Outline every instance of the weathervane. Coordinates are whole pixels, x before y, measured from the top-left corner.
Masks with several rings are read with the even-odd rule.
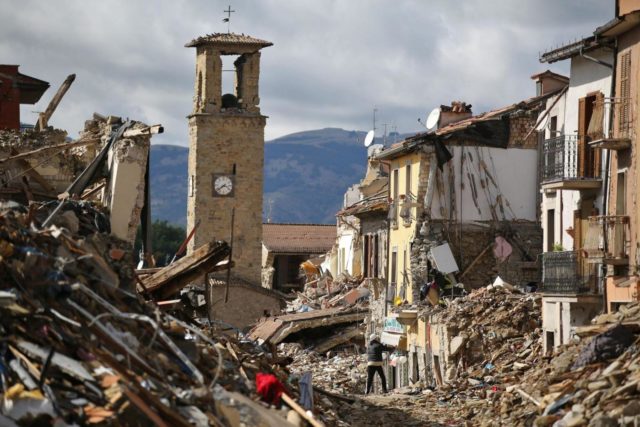
[[[223,22],[226,22],[228,25],[228,33],[230,33],[230,21],[231,13],[237,12],[235,10],[231,10],[230,4],[227,10],[222,11],[225,13],[227,13],[228,16],[225,18],[223,18]]]

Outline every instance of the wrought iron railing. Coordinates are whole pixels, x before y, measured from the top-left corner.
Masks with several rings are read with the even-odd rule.
[[[543,150],[544,161],[543,170],[543,182],[558,181],[569,179],[579,179],[579,155],[577,135],[561,135],[544,141]]]
[[[588,220],[588,226],[587,233],[583,249],[587,257],[592,260],[607,260],[611,261],[618,260],[622,261],[628,258],[629,248],[629,216],[617,215],[615,216],[590,216]]]
[[[543,281],[541,289],[542,293],[555,294],[575,294],[595,292],[595,278],[591,273],[588,265],[585,265],[578,251],[562,251],[560,252],[548,252],[543,254]]]

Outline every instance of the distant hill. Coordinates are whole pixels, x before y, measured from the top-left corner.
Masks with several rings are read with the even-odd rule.
[[[361,145],[366,132],[328,128],[291,134],[265,143],[264,219],[270,212],[271,222],[306,223],[334,223],[335,213],[340,209],[344,192],[351,185],[360,181],[366,170],[366,149]],[[186,225],[187,181],[187,148],[168,145],[153,145],[151,151],[151,193],[153,217],[182,225]]]

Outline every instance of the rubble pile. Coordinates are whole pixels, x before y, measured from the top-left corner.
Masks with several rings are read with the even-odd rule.
[[[365,307],[368,304],[369,290],[367,285],[362,276],[352,277],[346,274],[341,274],[335,281],[329,276],[325,276],[318,279],[312,280],[306,283],[303,292],[297,292],[297,297],[292,301],[288,302],[285,312],[289,313],[300,312],[344,306],[352,306],[358,304]]]
[[[327,391],[343,395],[363,394],[366,386],[366,369],[367,363],[366,354],[358,354],[356,349],[337,352],[330,352],[326,358],[314,351],[303,350],[302,345],[295,343],[283,343],[278,346],[278,353],[287,357],[291,357],[293,361],[290,366],[291,372],[300,375],[307,370],[311,372],[315,384]]]
[[[59,129],[48,128],[41,131],[34,131],[28,130],[24,131],[10,130],[0,130],[0,151],[4,151],[10,149],[31,149],[50,145],[61,144],[65,142],[67,138],[67,132],[63,130]]]
[[[450,421],[475,420],[483,410],[491,413],[487,406],[498,399],[502,391],[510,384],[520,380],[527,371],[538,365],[543,358],[541,342],[540,316],[540,296],[532,294],[523,294],[505,287],[488,286],[435,307],[419,307],[419,316],[428,318],[432,329],[441,331],[448,343],[448,358],[441,382],[435,378],[422,380],[410,387],[395,390],[394,393],[414,395],[416,404],[440,408],[443,416],[448,414]]]
[[[28,208],[13,202],[1,202],[0,215],[0,425],[7,426],[57,425],[147,425],[151,423],[162,426],[253,425],[285,425],[284,417],[259,401],[255,388],[256,373],[272,373],[286,385],[289,374],[275,357],[253,342],[238,340],[201,327],[191,319],[179,319],[159,310],[154,303],[145,303],[135,292],[136,281],[129,244],[107,234],[109,221],[101,209],[86,202],[66,201],[50,227],[41,229],[39,225],[53,210],[54,204],[32,203]],[[287,395],[295,396],[290,384],[285,386]]]
[[[448,306],[431,310],[433,323],[445,324],[452,339],[452,354],[458,357],[459,364],[463,369],[457,371],[459,377],[475,377],[481,380],[488,375],[491,381],[501,381],[502,377],[509,376],[526,369],[540,357],[541,315],[540,311],[541,299],[537,295],[516,293],[502,287],[486,287],[474,291],[467,296],[454,299]]]
[[[490,408],[478,413],[483,425],[494,425],[497,418],[503,423],[513,425],[560,426],[620,426],[637,425],[640,421],[640,389],[640,355],[639,338],[640,304],[634,303],[620,309],[617,313],[600,315],[593,320],[594,325],[578,328],[577,333],[585,338],[580,341],[556,350],[553,356],[546,357],[523,376],[497,393]]]

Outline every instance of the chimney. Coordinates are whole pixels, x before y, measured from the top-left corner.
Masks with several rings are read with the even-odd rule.
[[[457,122],[468,118],[472,116],[471,105],[461,101],[452,101],[451,106],[441,105],[440,108],[440,116],[437,127],[441,128],[449,124]]]

